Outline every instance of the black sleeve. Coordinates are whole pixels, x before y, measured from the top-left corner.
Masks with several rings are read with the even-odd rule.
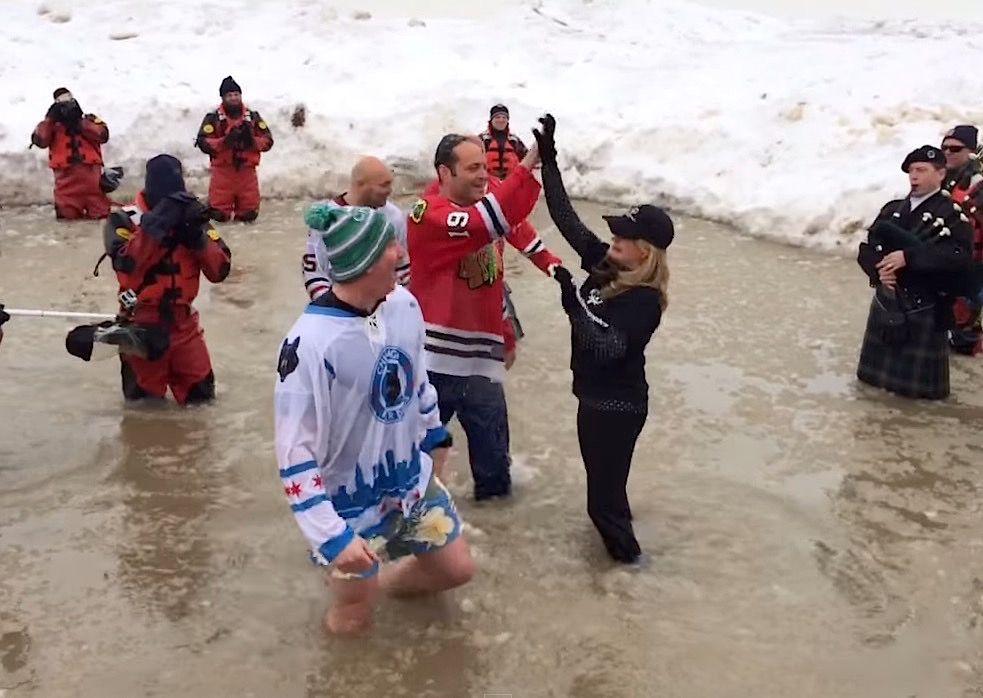
[[[104,251],[110,258],[114,258],[120,250],[129,240],[132,235],[132,227],[130,219],[124,212],[116,210],[110,213],[104,224],[103,236],[104,244]]]
[[[195,146],[199,148],[204,154],[211,156],[216,155],[216,149],[209,143],[209,139],[213,139],[217,138],[218,115],[214,112],[210,112],[203,118],[195,142]]]
[[[542,165],[542,177],[545,196],[550,216],[565,239],[581,258],[582,268],[589,272],[601,262],[607,254],[608,246],[584,225],[574,210],[565,189],[558,166],[555,161],[544,161]]]
[[[877,215],[868,227],[868,231],[867,242],[870,243],[870,231],[874,229],[877,225],[883,221],[892,219],[893,212],[898,210],[899,205],[904,201],[902,200],[895,200],[889,202],[883,206]]]

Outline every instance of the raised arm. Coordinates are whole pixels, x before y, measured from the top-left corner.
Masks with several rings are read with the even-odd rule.
[[[609,246],[604,243],[589,229],[583,223],[573,208],[562,181],[556,158],[556,150],[554,138],[555,120],[548,114],[539,120],[543,126],[543,131],[534,130],[542,161],[542,177],[545,196],[550,215],[560,233],[581,258],[583,268],[589,271],[605,258]]]
[[[532,211],[538,198],[540,186],[526,166],[520,166],[506,178],[496,193],[488,193],[473,206],[460,207],[439,196],[421,198],[410,213],[408,223],[408,246],[414,277],[418,270],[431,270],[458,264],[462,258],[479,250],[489,243],[509,235],[513,227],[522,222]]]

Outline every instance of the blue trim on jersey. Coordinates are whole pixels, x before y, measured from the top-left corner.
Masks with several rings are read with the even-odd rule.
[[[438,406],[438,402],[434,402],[434,404],[430,406],[431,407],[425,409],[421,409],[421,415],[427,415],[434,411]]]
[[[330,501],[328,497],[322,493],[309,498],[301,502],[291,505],[291,508],[294,513],[300,513],[314,507],[319,504]]]
[[[360,316],[350,311],[335,307],[320,306],[312,303],[304,309],[304,314],[311,314],[335,317],[355,318]]]
[[[318,552],[329,562],[333,562],[355,537],[355,534],[352,528],[346,526],[345,531],[337,536],[327,541],[318,548]]]
[[[441,425],[433,429],[428,430],[424,439],[420,446],[420,450],[425,453],[430,454],[436,445],[448,439],[449,433],[445,427]]]
[[[281,478],[288,478],[303,472],[318,468],[316,461],[311,460],[306,462],[291,466],[287,468],[278,470]]]

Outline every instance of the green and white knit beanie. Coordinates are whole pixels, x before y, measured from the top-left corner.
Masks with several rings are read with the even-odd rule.
[[[381,257],[390,242],[395,239],[394,227],[381,211],[367,207],[340,206],[332,203],[316,203],[305,214],[305,223],[311,228],[320,232],[327,263],[323,265],[330,279],[335,282],[351,281],[365,274]]]

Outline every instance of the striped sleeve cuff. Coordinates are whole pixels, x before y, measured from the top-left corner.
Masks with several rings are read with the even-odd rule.
[[[355,534],[353,530],[350,526],[346,526],[345,530],[340,534],[322,544],[317,550],[329,563],[334,561],[349,544],[354,540]]]
[[[429,455],[434,449],[451,440],[450,434],[444,426],[441,426],[428,430],[419,450]]]

